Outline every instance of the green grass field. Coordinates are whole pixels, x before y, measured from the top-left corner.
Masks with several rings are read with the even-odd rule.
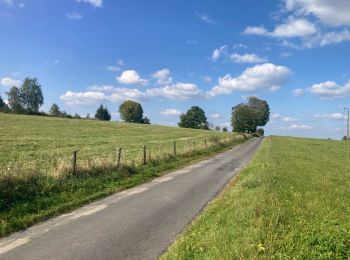
[[[4,114],[0,113],[0,168],[18,166],[28,167],[32,164],[39,164],[41,169],[48,171],[53,170],[55,164],[59,161],[63,161],[70,162],[73,150],[78,150],[78,160],[82,161],[87,160],[107,158],[108,159],[115,159],[116,146],[121,146],[124,160],[134,160],[136,163],[141,161],[142,155],[142,147],[146,144],[151,157],[161,156],[165,153],[172,153],[173,146],[173,142],[177,140],[177,153],[186,153],[191,148],[204,148],[204,138],[209,141],[211,137],[216,136],[223,139],[233,135],[231,134],[220,132],[196,130],[192,129],[182,129],[171,127],[136,124],[130,124],[89,120],[78,120],[58,118]]]
[[[61,213],[71,210],[84,204],[110,194],[148,181],[166,173],[230,148],[245,141],[244,137],[229,133],[188,129],[160,126],[103,122],[92,120],[83,120],[4,114],[0,114],[0,236],[25,228],[37,222]],[[78,175],[71,175],[71,155],[74,150],[78,150]],[[115,162],[116,145],[122,146],[122,164],[118,167]],[[147,165],[142,165],[143,145],[147,145]],[[173,156],[174,141],[176,141],[177,157]]]
[[[254,159],[241,173],[204,211],[175,242],[162,257],[162,259],[350,259],[350,143],[337,141],[280,137],[267,137],[264,141]]]

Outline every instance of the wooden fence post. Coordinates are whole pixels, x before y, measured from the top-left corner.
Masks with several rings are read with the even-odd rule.
[[[204,142],[205,148],[207,148],[207,139],[205,137]]]
[[[121,166],[120,165],[121,159],[121,150],[122,148],[118,146],[117,145],[116,154],[116,159],[117,167]]]
[[[76,175],[77,161],[77,151],[74,151],[72,157],[72,165],[73,175]]]
[[[147,163],[147,150],[146,145],[144,145],[143,150],[143,164],[146,165]]]
[[[191,150],[191,141],[192,140],[188,139],[188,148],[190,152]]]
[[[173,154],[175,158],[176,156],[176,141],[174,141],[173,148]]]

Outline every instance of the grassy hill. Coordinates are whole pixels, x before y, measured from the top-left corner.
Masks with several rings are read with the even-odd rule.
[[[69,119],[5,114],[0,114],[0,236],[25,228],[44,219],[73,209],[84,204],[110,194],[145,182],[162,175],[169,171],[179,168],[244,142],[246,138],[229,133],[149,125],[129,124],[88,120]],[[71,174],[72,165],[71,158],[73,151],[78,151],[78,171],[76,175]],[[122,165],[117,165],[115,161],[117,145],[122,147]],[[147,145],[147,165],[142,165],[143,145]],[[174,141],[176,141],[176,157],[173,156]]]
[[[232,133],[217,132],[152,125],[117,123],[92,120],[83,120],[4,114],[0,113],[0,168],[7,167],[11,167],[15,162],[15,167],[30,167],[30,165],[40,165],[40,169],[47,171],[51,171],[58,161],[63,161],[70,162],[73,150],[78,150],[78,160],[82,161],[87,160],[107,158],[114,160],[117,145],[122,147],[123,160],[134,160],[136,163],[142,160],[143,145],[147,145],[148,154],[154,157],[164,155],[164,153],[172,153],[173,149],[173,142],[177,140],[177,153],[184,153],[193,148],[204,148],[205,138],[209,142],[214,135],[222,139],[232,137]]]
[[[350,259],[350,149],[350,142],[282,137],[270,137],[265,139],[256,156],[241,173],[238,179],[231,183],[219,197],[207,207],[204,211],[189,227],[168,250],[162,259]]]

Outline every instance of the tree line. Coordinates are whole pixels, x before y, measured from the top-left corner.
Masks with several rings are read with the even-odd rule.
[[[81,119],[82,117],[76,113],[74,116],[60,110],[57,104],[52,104],[48,114],[44,112],[39,112],[39,108],[44,104],[44,99],[40,84],[36,78],[32,78],[26,77],[20,87],[13,86],[7,93],[8,97],[7,105],[0,95],[0,112],[7,112],[19,114],[40,115]],[[249,97],[247,103],[242,103],[232,107],[231,116],[231,124],[233,132],[246,133],[257,133],[260,135],[264,135],[264,130],[258,127],[264,126],[268,123],[270,114],[270,109],[267,102],[256,97]],[[187,112],[180,115],[178,126],[184,128],[188,128],[219,131],[222,129],[218,126],[214,127],[208,120],[203,109],[198,106],[192,106]],[[143,116],[143,109],[140,103],[128,100],[119,105],[119,111],[121,119],[129,123],[151,124],[150,119]],[[97,109],[94,118],[99,120],[111,121],[111,114],[107,108],[101,105]],[[228,128],[223,126],[222,131],[227,132]],[[92,119],[88,113],[85,119]]]

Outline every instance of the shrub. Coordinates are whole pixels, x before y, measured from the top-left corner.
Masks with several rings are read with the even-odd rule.
[[[260,136],[264,136],[264,129],[262,128],[258,128],[256,132],[256,134],[258,134]]]

